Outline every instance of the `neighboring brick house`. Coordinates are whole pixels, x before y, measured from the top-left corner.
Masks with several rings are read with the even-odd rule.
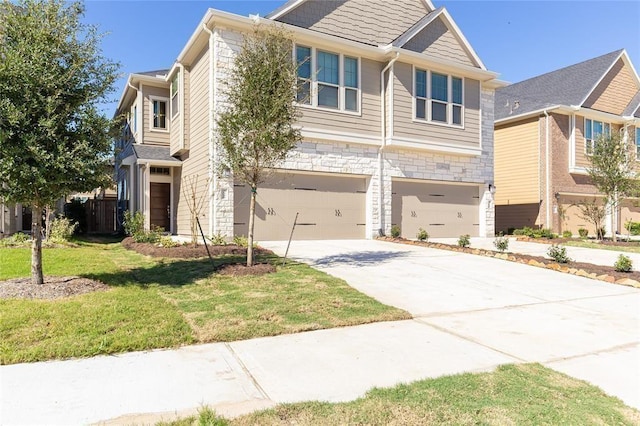
[[[429,0],[396,0],[392,7],[384,0],[348,0],[338,1],[298,0],[288,2],[265,18],[245,17],[209,9],[170,70],[130,75],[116,113],[128,115],[117,157],[118,192],[122,207],[145,212],[146,225],[160,225],[174,234],[189,235],[189,212],[183,188],[186,178],[199,175],[198,193],[208,200],[200,219],[205,234],[231,236],[247,233],[248,190],[230,176],[216,174],[219,148],[216,138],[216,121],[225,101],[221,88],[241,46],[243,37],[256,23],[281,25],[291,32],[295,41],[292,54],[299,59],[311,59],[298,72],[309,84],[309,102],[300,105],[302,115],[298,123],[304,140],[293,150],[270,181],[258,189],[256,235],[257,240],[287,239],[295,216],[300,213],[294,239],[343,238],[370,238],[389,232],[395,223],[406,237],[414,237],[421,226],[432,236],[494,235],[493,176],[493,105],[497,74],[487,70],[445,9],[435,8]]]
[[[551,228],[555,233],[569,230],[576,235],[579,228],[586,228],[593,236],[595,229],[582,216],[577,205],[585,201],[602,199],[588,177],[588,151],[600,133],[618,132],[629,141],[635,141],[637,148],[633,155],[640,155],[640,80],[625,50],[619,50],[599,57],[498,89],[495,98],[495,129],[496,223],[497,231],[506,231],[510,228],[537,227]],[[627,200],[623,203],[619,217],[611,214],[605,219],[607,232],[623,232],[624,223],[629,220],[640,221],[640,211],[637,200]]]

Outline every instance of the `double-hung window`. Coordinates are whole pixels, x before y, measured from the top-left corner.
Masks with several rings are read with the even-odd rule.
[[[341,111],[354,112],[360,112],[360,62],[358,58],[304,46],[296,46],[295,54],[298,67],[298,85],[297,100],[299,104]]]
[[[610,135],[610,124],[595,120],[585,119],[585,152],[590,155],[593,151],[597,140],[601,135]]]
[[[171,104],[171,117],[174,118],[180,111],[179,94],[179,90],[180,72],[178,71],[173,78],[171,82],[170,90]]]
[[[167,109],[168,103],[166,99],[151,98],[152,106],[153,110],[152,123],[152,130],[167,130]]]
[[[414,79],[415,119],[451,125],[461,126],[463,121],[463,113],[464,109],[463,98],[463,79],[445,74],[435,72],[431,72],[415,68]]]

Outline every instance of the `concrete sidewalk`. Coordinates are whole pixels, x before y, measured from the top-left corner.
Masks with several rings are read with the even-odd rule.
[[[37,424],[62,425],[106,422],[112,424],[151,423],[193,413],[204,404],[224,415],[237,415],[283,402],[314,400],[343,401],[358,398],[371,388],[468,371],[486,371],[506,362],[538,362],[600,386],[605,391],[640,409],[640,290],[480,256],[383,242],[358,240],[293,242],[289,255],[348,281],[355,288],[387,304],[406,309],[414,315],[414,320],[380,323],[241,341],[73,360],[0,366],[0,423],[8,425]],[[261,244],[283,254],[286,242]]]
[[[564,246],[569,257],[575,261],[607,266],[613,266],[621,253],[633,260],[634,270],[640,270],[640,253],[634,253],[611,250]],[[548,250],[551,245],[541,242],[531,242],[517,241],[515,237],[509,237],[509,245],[508,252],[524,254],[549,258],[547,254]],[[495,250],[494,242],[495,238],[472,237],[470,247],[490,250]],[[428,241],[453,245],[457,245],[457,238],[435,238]]]

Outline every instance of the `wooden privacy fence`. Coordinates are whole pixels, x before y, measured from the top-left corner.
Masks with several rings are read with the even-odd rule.
[[[117,205],[117,199],[90,199],[85,202],[87,221],[87,233],[112,233],[117,232],[117,223],[116,219]]]

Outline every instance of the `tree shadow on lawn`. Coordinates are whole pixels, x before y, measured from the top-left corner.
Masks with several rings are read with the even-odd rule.
[[[193,284],[198,280],[215,276],[220,267],[230,264],[241,264],[246,263],[246,256],[221,256],[214,258],[213,262],[208,258],[173,260],[161,258],[152,266],[135,268],[112,273],[85,274],[84,277],[100,281],[110,286],[135,286],[146,288],[151,285],[158,285],[172,287],[178,287]],[[259,256],[256,261],[273,263],[277,261],[277,256]]]
[[[379,264],[407,256],[409,252],[389,251],[362,251],[364,252],[337,254],[317,259],[313,263],[313,265],[322,266],[329,266],[341,264],[350,264],[356,267],[370,266]]]

